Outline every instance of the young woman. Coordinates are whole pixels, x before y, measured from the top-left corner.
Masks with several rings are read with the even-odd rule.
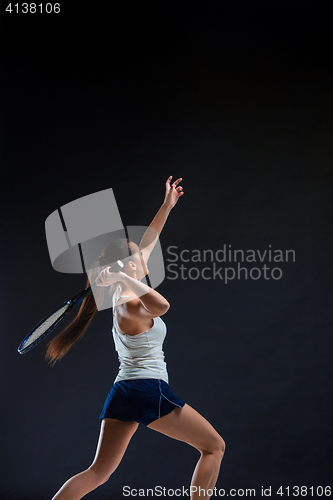
[[[162,205],[142,239],[139,246],[127,239],[118,239],[104,249],[96,264],[100,268],[118,260],[124,263],[123,271],[110,272],[106,266],[97,277],[98,293],[85,299],[75,320],[61,333],[50,342],[46,356],[52,365],[63,357],[77,339],[83,335],[97,310],[96,302],[102,301],[104,291],[110,290],[113,307],[113,335],[120,362],[120,371],[106,400],[101,416],[101,429],[95,457],[90,467],[67,481],[51,500],[77,500],[107,481],[119,464],[130,440],[140,423],[154,430],[195,447],[201,454],[194,471],[191,483],[191,499],[208,500],[216,483],[225,447],[224,441],[207,420],[182,400],[173,394],[168,385],[168,376],[162,347],[167,328],[161,317],[166,313],[170,306],[164,296],[140,281],[148,274],[147,261],[156,241],[151,234],[159,235],[171,210],[183,194],[182,187],[178,185],[182,179],[178,179],[171,184],[172,175],[166,182],[166,194]],[[88,282],[93,282],[95,271],[91,271]]]

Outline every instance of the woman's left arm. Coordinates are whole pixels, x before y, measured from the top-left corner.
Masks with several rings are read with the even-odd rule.
[[[177,186],[183,178],[179,178],[171,184],[172,175],[166,180],[166,191],[164,201],[142,238],[139,246],[143,254],[143,258],[147,261],[151,252],[153,249],[162,230],[171,210],[176,204],[180,196],[184,194],[182,186]]]

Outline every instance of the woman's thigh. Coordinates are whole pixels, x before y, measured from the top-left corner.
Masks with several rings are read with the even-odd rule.
[[[99,475],[108,477],[117,467],[119,464],[133,435],[137,429],[139,424],[133,421],[127,422],[109,418],[106,418],[101,421],[100,435],[94,460],[90,468],[96,472]]]
[[[213,453],[216,451],[224,451],[225,447],[224,441],[211,424],[201,415],[186,403],[183,408],[176,408],[168,414],[152,422],[148,427],[175,439],[188,443],[203,453]]]

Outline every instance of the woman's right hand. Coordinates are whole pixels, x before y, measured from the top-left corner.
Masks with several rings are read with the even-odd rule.
[[[100,273],[96,279],[96,285],[98,286],[102,286],[106,287],[109,286],[114,283],[120,281],[122,281],[122,277],[127,275],[121,271],[112,272],[108,272],[110,268],[106,267],[108,268],[103,269]]]

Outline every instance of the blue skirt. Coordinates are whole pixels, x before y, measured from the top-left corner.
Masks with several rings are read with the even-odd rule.
[[[112,388],[106,399],[103,410],[99,418],[112,418],[124,421],[135,421],[146,426],[155,420],[169,413],[176,407],[182,408],[186,402],[174,395],[165,381],[158,379],[134,379],[116,382]]]

